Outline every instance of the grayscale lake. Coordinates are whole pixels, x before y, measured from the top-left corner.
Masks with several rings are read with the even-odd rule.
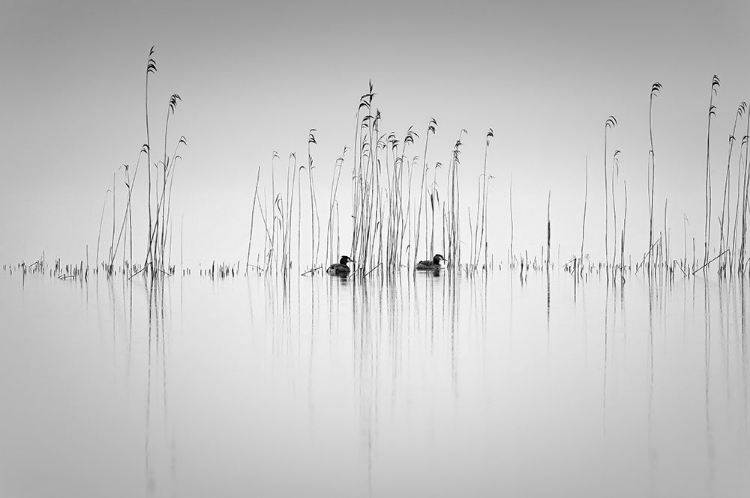
[[[719,281],[713,274],[649,282],[634,274],[615,288],[597,273],[577,284],[567,272],[530,272],[523,282],[517,273],[504,270],[475,275],[404,273],[392,280],[294,276],[286,285],[280,278],[255,275],[216,280],[195,275],[167,279],[163,287],[151,291],[140,278],[90,276],[88,280],[60,280],[49,275],[0,272],[0,497],[260,496],[480,497],[484,496],[573,497],[745,497],[750,489],[749,373],[746,311],[750,285],[741,279]]]

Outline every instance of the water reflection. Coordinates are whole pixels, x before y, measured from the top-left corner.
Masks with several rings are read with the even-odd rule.
[[[167,373],[169,340],[170,335],[166,318],[166,310],[171,308],[165,298],[165,293],[171,288],[167,283],[147,286],[148,306],[148,333],[147,380],[145,417],[146,421],[145,458],[147,496],[163,496],[173,489],[177,463],[176,435],[169,418],[168,389],[168,377]],[[127,289],[132,301],[132,284]]]
[[[20,435],[4,436],[8,450],[19,456],[2,467],[20,476],[29,471],[25,436],[42,431],[48,424],[65,426],[87,444],[100,445],[98,456],[115,448],[129,456],[101,474],[101,482],[119,477],[130,484],[122,495],[205,496],[220,495],[298,496],[313,493],[327,496],[737,496],[750,489],[750,439],[748,435],[747,282],[627,277],[627,283],[596,274],[570,284],[554,270],[465,274],[451,272],[404,273],[386,278],[376,272],[366,279],[312,276],[285,279],[250,276],[222,281],[192,277],[167,281],[164,286],[147,286],[142,280],[45,281],[43,276],[0,274],[0,302],[11,329],[20,333],[2,334],[3,366],[20,372],[20,365],[52,365],[10,384],[11,375],[0,380],[10,406],[37,413],[37,419],[6,415]],[[77,496],[101,496],[101,487],[91,482],[92,456],[58,434],[48,437],[46,452],[34,452],[42,476],[67,454],[76,453],[66,474],[77,484]],[[47,322],[30,313],[31,305],[79,310],[67,324]],[[38,400],[49,399],[51,384],[79,393],[71,400],[57,399],[54,417]],[[50,495],[41,479],[16,485],[33,495]],[[108,430],[93,433],[86,426],[84,413],[100,413],[97,422]],[[30,399],[28,392],[47,393],[45,398]],[[53,341],[54,354],[41,345]],[[117,409],[106,409],[103,395]],[[9,290],[22,288],[21,298]]]

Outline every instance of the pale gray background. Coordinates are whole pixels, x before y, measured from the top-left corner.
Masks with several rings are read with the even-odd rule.
[[[714,211],[718,213],[727,157],[727,140],[738,103],[750,99],[750,66],[747,61],[750,5],[745,1],[408,2],[99,2],[5,1],[0,2],[0,235],[0,258],[5,262],[36,259],[42,252],[68,260],[84,260],[86,243],[93,261],[102,203],[115,171],[124,163],[134,165],[144,137],[144,77],[149,48],[154,44],[158,73],[151,78],[150,104],[154,150],[161,155],[164,118],[170,94],[177,92],[184,98],[171,122],[170,142],[185,134],[189,144],[176,177],[173,213],[175,240],[184,216],[185,264],[245,258],[251,201],[256,169],[264,165],[263,184],[270,196],[269,164],[272,151],[280,152],[279,172],[293,150],[304,160],[308,128],[317,128],[316,164],[319,205],[326,206],[334,161],[352,141],[358,100],[372,78],[377,95],[373,104],[382,111],[381,130],[402,136],[411,124],[422,138],[431,116],[440,123],[427,160],[447,163],[460,128],[467,128],[461,176],[465,203],[473,206],[487,128],[495,129],[488,167],[496,178],[491,185],[490,252],[505,258],[509,242],[508,189],[512,172],[514,184],[516,246],[537,252],[546,241],[546,197],[552,188],[553,246],[560,244],[563,258],[579,250],[585,160],[590,163],[587,253],[603,258],[603,122],[614,114],[620,123],[610,136],[610,151],[621,149],[621,177],[629,183],[629,248],[636,256],[646,250],[648,231],[646,187],[649,89],[656,80],[665,86],[654,107],[658,227],[662,230],[664,199],[668,198],[673,250],[683,252],[683,213],[690,221],[688,237],[696,237],[700,249],[703,237],[706,119],[712,74],[721,78],[713,137]],[[146,175],[143,169],[135,190],[137,234],[144,245]],[[349,152],[340,193],[343,220],[349,215],[348,173],[353,159]],[[423,154],[420,140],[407,156]],[[118,214],[125,196],[119,181]],[[107,216],[103,233],[112,231]]]

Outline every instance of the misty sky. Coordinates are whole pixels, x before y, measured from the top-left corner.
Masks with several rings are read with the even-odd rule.
[[[628,188],[628,250],[635,257],[647,250],[648,230],[646,179],[648,149],[648,99],[652,82],[665,86],[654,105],[657,229],[663,230],[665,198],[672,250],[682,257],[685,231],[702,248],[707,115],[712,75],[721,77],[711,138],[714,211],[719,211],[727,163],[728,139],[739,102],[750,100],[750,3],[743,1],[672,1],[367,2],[166,2],[28,1],[0,0],[0,168],[0,263],[58,256],[69,262],[85,259],[87,243],[93,265],[102,207],[118,167],[135,164],[145,137],[144,98],[145,68],[152,44],[158,71],[150,80],[149,101],[154,151],[161,155],[168,98],[174,92],[183,97],[170,123],[169,150],[183,134],[188,141],[174,179],[174,240],[184,225],[184,264],[243,260],[246,254],[252,194],[256,172],[262,166],[262,188],[270,188],[268,169],[273,151],[278,151],[283,166],[292,151],[304,162],[308,130],[315,127],[318,146],[313,149],[320,206],[327,206],[333,166],[345,146],[352,147],[358,101],[371,79],[377,94],[373,103],[382,113],[381,131],[393,131],[401,138],[411,125],[422,138],[431,117],[439,122],[426,161],[447,163],[460,129],[466,128],[461,174],[465,205],[474,206],[487,129],[495,130],[488,161],[491,183],[489,251],[504,260],[509,244],[508,192],[512,174],[516,247],[537,254],[546,239],[547,192],[552,191],[553,248],[559,245],[563,261],[580,250],[585,164],[589,167],[586,252],[598,259],[604,255],[603,135],[605,118],[614,114],[619,124],[608,136],[608,154],[621,149],[618,197]],[[145,171],[134,187],[134,222],[146,225]],[[339,195],[343,219],[348,216],[351,156],[348,152]],[[111,234],[111,200],[108,196],[100,251],[106,252]],[[745,132],[741,123],[732,163],[732,182],[736,178],[739,143]],[[123,208],[124,186],[117,177],[117,217]],[[422,155],[421,139],[408,155]],[[179,245],[173,243],[172,259],[179,260]],[[145,230],[135,244],[145,247]]]

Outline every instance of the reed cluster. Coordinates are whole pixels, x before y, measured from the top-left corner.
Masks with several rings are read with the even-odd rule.
[[[131,277],[139,273],[152,278],[173,273],[175,269],[171,262],[172,222],[172,195],[176,166],[181,157],[178,153],[181,147],[187,145],[187,139],[181,135],[170,152],[169,137],[170,118],[174,115],[181,98],[177,93],[170,95],[166,108],[166,117],[164,127],[164,148],[158,160],[152,152],[151,135],[151,120],[149,114],[149,79],[158,71],[154,57],[154,47],[151,47],[146,65],[145,78],[145,118],[146,140],[140,149],[135,166],[131,171],[130,165],[124,164],[118,167],[113,174],[112,188],[106,191],[97,240],[96,271],[101,267],[106,275],[111,276],[115,273],[115,259],[122,248],[122,269]],[[145,157],[148,179],[147,209],[148,215],[148,227],[144,261],[141,265],[135,263],[133,248],[133,228],[132,209],[133,195],[141,162]],[[106,205],[111,193],[112,227],[110,244],[106,260],[100,262],[99,255],[101,240],[101,232]],[[126,198],[123,211],[118,218],[117,203],[117,193],[124,187]]]
[[[299,165],[295,151],[289,154],[284,168],[279,153],[273,150],[266,175],[270,181],[270,198],[260,186],[263,167],[258,168],[253,195],[245,270],[287,275],[296,264],[299,273],[312,274],[338,259],[341,254],[349,254],[356,263],[354,274],[368,275],[377,270],[379,275],[387,275],[403,268],[412,269],[420,258],[429,259],[437,252],[445,255],[449,267],[470,272],[491,268],[489,208],[491,168],[490,147],[495,132],[490,128],[485,135],[483,164],[476,185],[476,202],[462,202],[462,149],[468,132],[462,128],[445,163],[430,156],[430,140],[438,131],[437,119],[429,119],[423,137],[423,148],[417,150],[419,135],[411,125],[399,139],[395,131],[383,132],[381,112],[374,106],[375,92],[371,81],[366,92],[360,97],[355,115],[354,141],[351,148],[345,146],[333,166],[327,208],[319,209],[315,177],[316,129],[309,129],[306,161]],[[683,214],[685,235],[683,256],[676,258],[670,244],[668,199],[656,199],[656,162],[653,115],[654,103],[664,88],[658,81],[651,86],[648,104],[649,149],[647,166],[648,246],[634,266],[625,258],[628,215],[628,186],[620,170],[621,150],[610,151],[611,135],[618,123],[613,115],[604,120],[603,165],[605,221],[604,228],[604,261],[594,265],[584,252],[588,201],[588,157],[586,162],[580,251],[563,266],[577,276],[600,269],[611,280],[633,270],[650,275],[679,271],[687,277],[707,268],[715,260],[720,274],[744,273],[747,266],[746,247],[750,188],[750,113],[744,101],[738,106],[729,138],[718,227],[719,243],[717,255],[711,252],[712,197],[711,132],[720,81],[714,74],[711,82],[707,124],[703,259],[698,264],[694,238],[692,263],[688,257],[687,216]],[[175,92],[167,101],[162,153],[158,155],[153,152],[149,108],[149,81],[157,72],[153,46],[149,53],[145,74],[145,143],[141,146],[134,169],[125,163],[114,171],[112,188],[106,191],[97,240],[95,269],[113,275],[118,254],[122,257],[121,269],[131,277],[140,272],[151,277],[173,274],[176,268],[171,264],[172,220],[172,192],[180,148],[188,143],[183,135],[170,146],[170,122],[182,98]],[[146,162],[148,227],[143,264],[134,264],[132,201],[141,162]],[[547,201],[546,251],[543,245],[540,259],[530,259],[527,252],[516,254],[514,246],[513,191],[512,176],[509,185],[510,246],[507,261],[512,270],[520,261],[522,270],[552,267],[551,189]],[[339,199],[342,172],[351,179],[351,234],[342,240],[341,207]],[[109,251],[100,262],[101,235],[107,202],[111,202],[112,222]],[[301,262],[302,224],[309,220],[309,264]],[[253,254],[256,213],[260,216],[262,244]],[[656,232],[656,210],[664,202],[663,230]],[[239,264],[217,270],[220,277],[239,274]],[[117,195],[125,195],[124,207],[118,214]],[[736,133],[744,127],[746,131],[737,149]],[[462,213],[468,223],[468,237],[463,233]],[[276,185],[280,167],[285,178]],[[298,252],[293,259],[294,238]],[[321,257],[322,240],[326,244]]]
[[[461,128],[445,167],[440,161],[429,161],[430,138],[438,132],[437,120],[431,119],[426,128],[422,156],[412,155],[419,136],[411,126],[399,141],[395,132],[382,132],[381,111],[373,106],[375,93],[371,82],[366,93],[360,97],[356,115],[353,152],[346,159],[347,146],[334,165],[327,214],[325,264],[335,261],[341,253],[351,254],[357,264],[355,274],[368,275],[378,268],[383,275],[413,266],[419,258],[429,259],[436,252],[445,254],[450,267],[470,272],[493,267],[489,241],[488,205],[490,180],[495,176],[488,174],[489,151],[494,132],[490,128],[485,137],[484,161],[478,178],[475,210],[469,205],[463,211],[468,227],[468,238],[462,240],[461,153],[467,131]],[[683,215],[686,233],[683,259],[675,258],[670,243],[668,199],[656,200],[656,161],[653,118],[654,102],[664,88],[658,81],[652,84],[649,95],[649,145],[647,170],[648,246],[635,264],[626,255],[628,227],[628,184],[620,170],[622,153],[618,148],[610,153],[611,134],[618,124],[614,115],[604,121],[603,175],[605,200],[604,262],[593,263],[585,253],[586,220],[588,204],[588,157],[586,161],[580,250],[563,267],[577,276],[598,270],[614,282],[633,270],[650,275],[681,273],[688,276],[705,269],[714,261],[719,260],[719,273],[743,271],[748,264],[745,255],[750,189],[749,156],[750,114],[744,101],[738,108],[730,137],[719,227],[719,256],[710,257],[711,209],[711,122],[716,112],[714,101],[719,85],[719,77],[713,76],[709,103],[706,169],[706,215],[703,262],[699,264],[694,252],[692,263],[687,258],[687,216]],[[286,227],[281,247],[274,246],[274,230],[269,229],[265,219],[267,242],[255,268],[263,272],[279,266],[268,257],[275,251],[281,250],[283,272],[291,266],[291,222],[296,167],[287,169],[287,198],[275,197],[279,217],[271,223]],[[508,265],[512,270],[520,262],[521,272],[552,267],[551,191],[548,192],[546,238],[540,258],[528,256],[528,252],[517,253],[514,247],[513,192],[512,176],[509,185],[510,248],[508,254]],[[310,146],[317,143],[312,129],[308,142],[308,162],[298,169],[308,171],[310,197],[304,208],[310,210],[312,259],[304,274],[312,274],[323,267],[318,257],[321,224],[319,220],[312,170],[313,162]],[[341,172],[351,164],[352,220],[351,246],[342,245],[338,195]],[[732,184],[732,162],[737,130],[744,118],[748,133],[742,138],[736,170],[736,189]],[[299,261],[302,210],[301,181],[297,178],[298,202],[297,231]],[[663,202],[663,230],[656,229],[657,203]],[[438,170],[444,170],[443,185],[439,183]]]
[[[714,102],[721,84],[718,76],[714,75],[711,81],[707,120],[705,187],[705,212],[703,246],[703,257],[700,262],[695,249],[695,238],[692,239],[692,261],[688,256],[688,232],[689,220],[683,212],[684,246],[682,258],[676,257],[671,249],[668,211],[669,199],[663,198],[664,214],[663,229],[657,233],[655,221],[656,207],[655,191],[656,177],[656,157],[654,143],[653,113],[654,101],[663,89],[662,83],[656,82],[651,86],[649,97],[649,144],[647,172],[648,230],[648,245],[641,259],[634,267],[625,264],[625,240],[627,221],[627,182],[622,182],[624,214],[621,229],[617,224],[618,197],[616,187],[619,176],[619,150],[615,151],[610,160],[607,153],[608,143],[608,132],[618,124],[612,115],[605,121],[604,136],[605,230],[604,234],[605,252],[605,264],[597,266],[609,276],[631,270],[642,271],[650,278],[658,274],[674,275],[676,271],[688,278],[700,271],[706,271],[714,261],[719,261],[716,270],[723,277],[744,273],[748,265],[746,254],[748,211],[750,207],[750,155],[749,151],[750,119],[746,102],[741,102],[735,112],[733,126],[729,136],[720,215],[713,219],[712,157],[712,122],[716,115],[717,107]],[[586,165],[586,184],[583,211],[582,239],[580,255],[573,258],[566,268],[578,275],[587,269],[584,263],[584,242],[588,186],[588,168]],[[736,188],[732,184],[732,173],[737,131],[744,125],[746,131],[740,143],[738,158],[736,164]],[[719,247],[717,252],[711,253],[712,220],[718,222]],[[615,227],[613,233],[612,256],[611,261],[609,238],[610,204]],[[588,270],[597,267],[589,262]],[[618,230],[620,235],[619,248],[617,242]]]
[[[279,158],[276,152],[272,155],[270,174],[272,202],[265,201],[259,196],[260,168],[257,174],[250,217],[250,237],[245,269],[286,275],[293,266],[292,247],[296,228],[298,269],[305,274],[312,274],[338,259],[342,253],[351,255],[357,266],[355,272],[366,276],[377,270],[383,276],[405,267],[411,269],[422,255],[429,260],[436,253],[447,253],[450,264],[458,268],[462,264],[461,243],[461,207],[459,174],[462,139],[467,132],[462,129],[451,154],[443,188],[438,184],[438,170],[442,170],[442,162],[428,162],[430,137],[436,134],[438,126],[436,119],[430,120],[425,131],[423,156],[411,155],[420,135],[410,126],[400,141],[395,132],[381,132],[381,113],[373,104],[375,93],[371,82],[367,92],[360,97],[355,117],[354,148],[345,147],[333,166],[325,226],[325,248],[322,262],[320,256],[322,226],[315,188],[313,146],[318,144],[312,128],[308,137],[307,163],[297,167],[295,153],[291,153],[286,171],[286,188],[284,192],[275,192],[274,160]],[[488,215],[489,180],[487,159],[490,141],[494,134],[491,128],[486,136],[484,169],[479,178],[479,191],[476,211],[467,210],[471,236],[470,260],[465,263],[467,270],[476,270],[484,257],[484,268],[489,264],[488,241],[489,232]],[[342,244],[339,193],[341,174],[347,169],[351,179],[351,245]],[[306,266],[301,265],[303,209],[309,211],[311,258]],[[263,247],[254,260],[252,249],[256,209],[260,215],[264,227]],[[302,172],[307,172],[309,196],[302,197]]]

